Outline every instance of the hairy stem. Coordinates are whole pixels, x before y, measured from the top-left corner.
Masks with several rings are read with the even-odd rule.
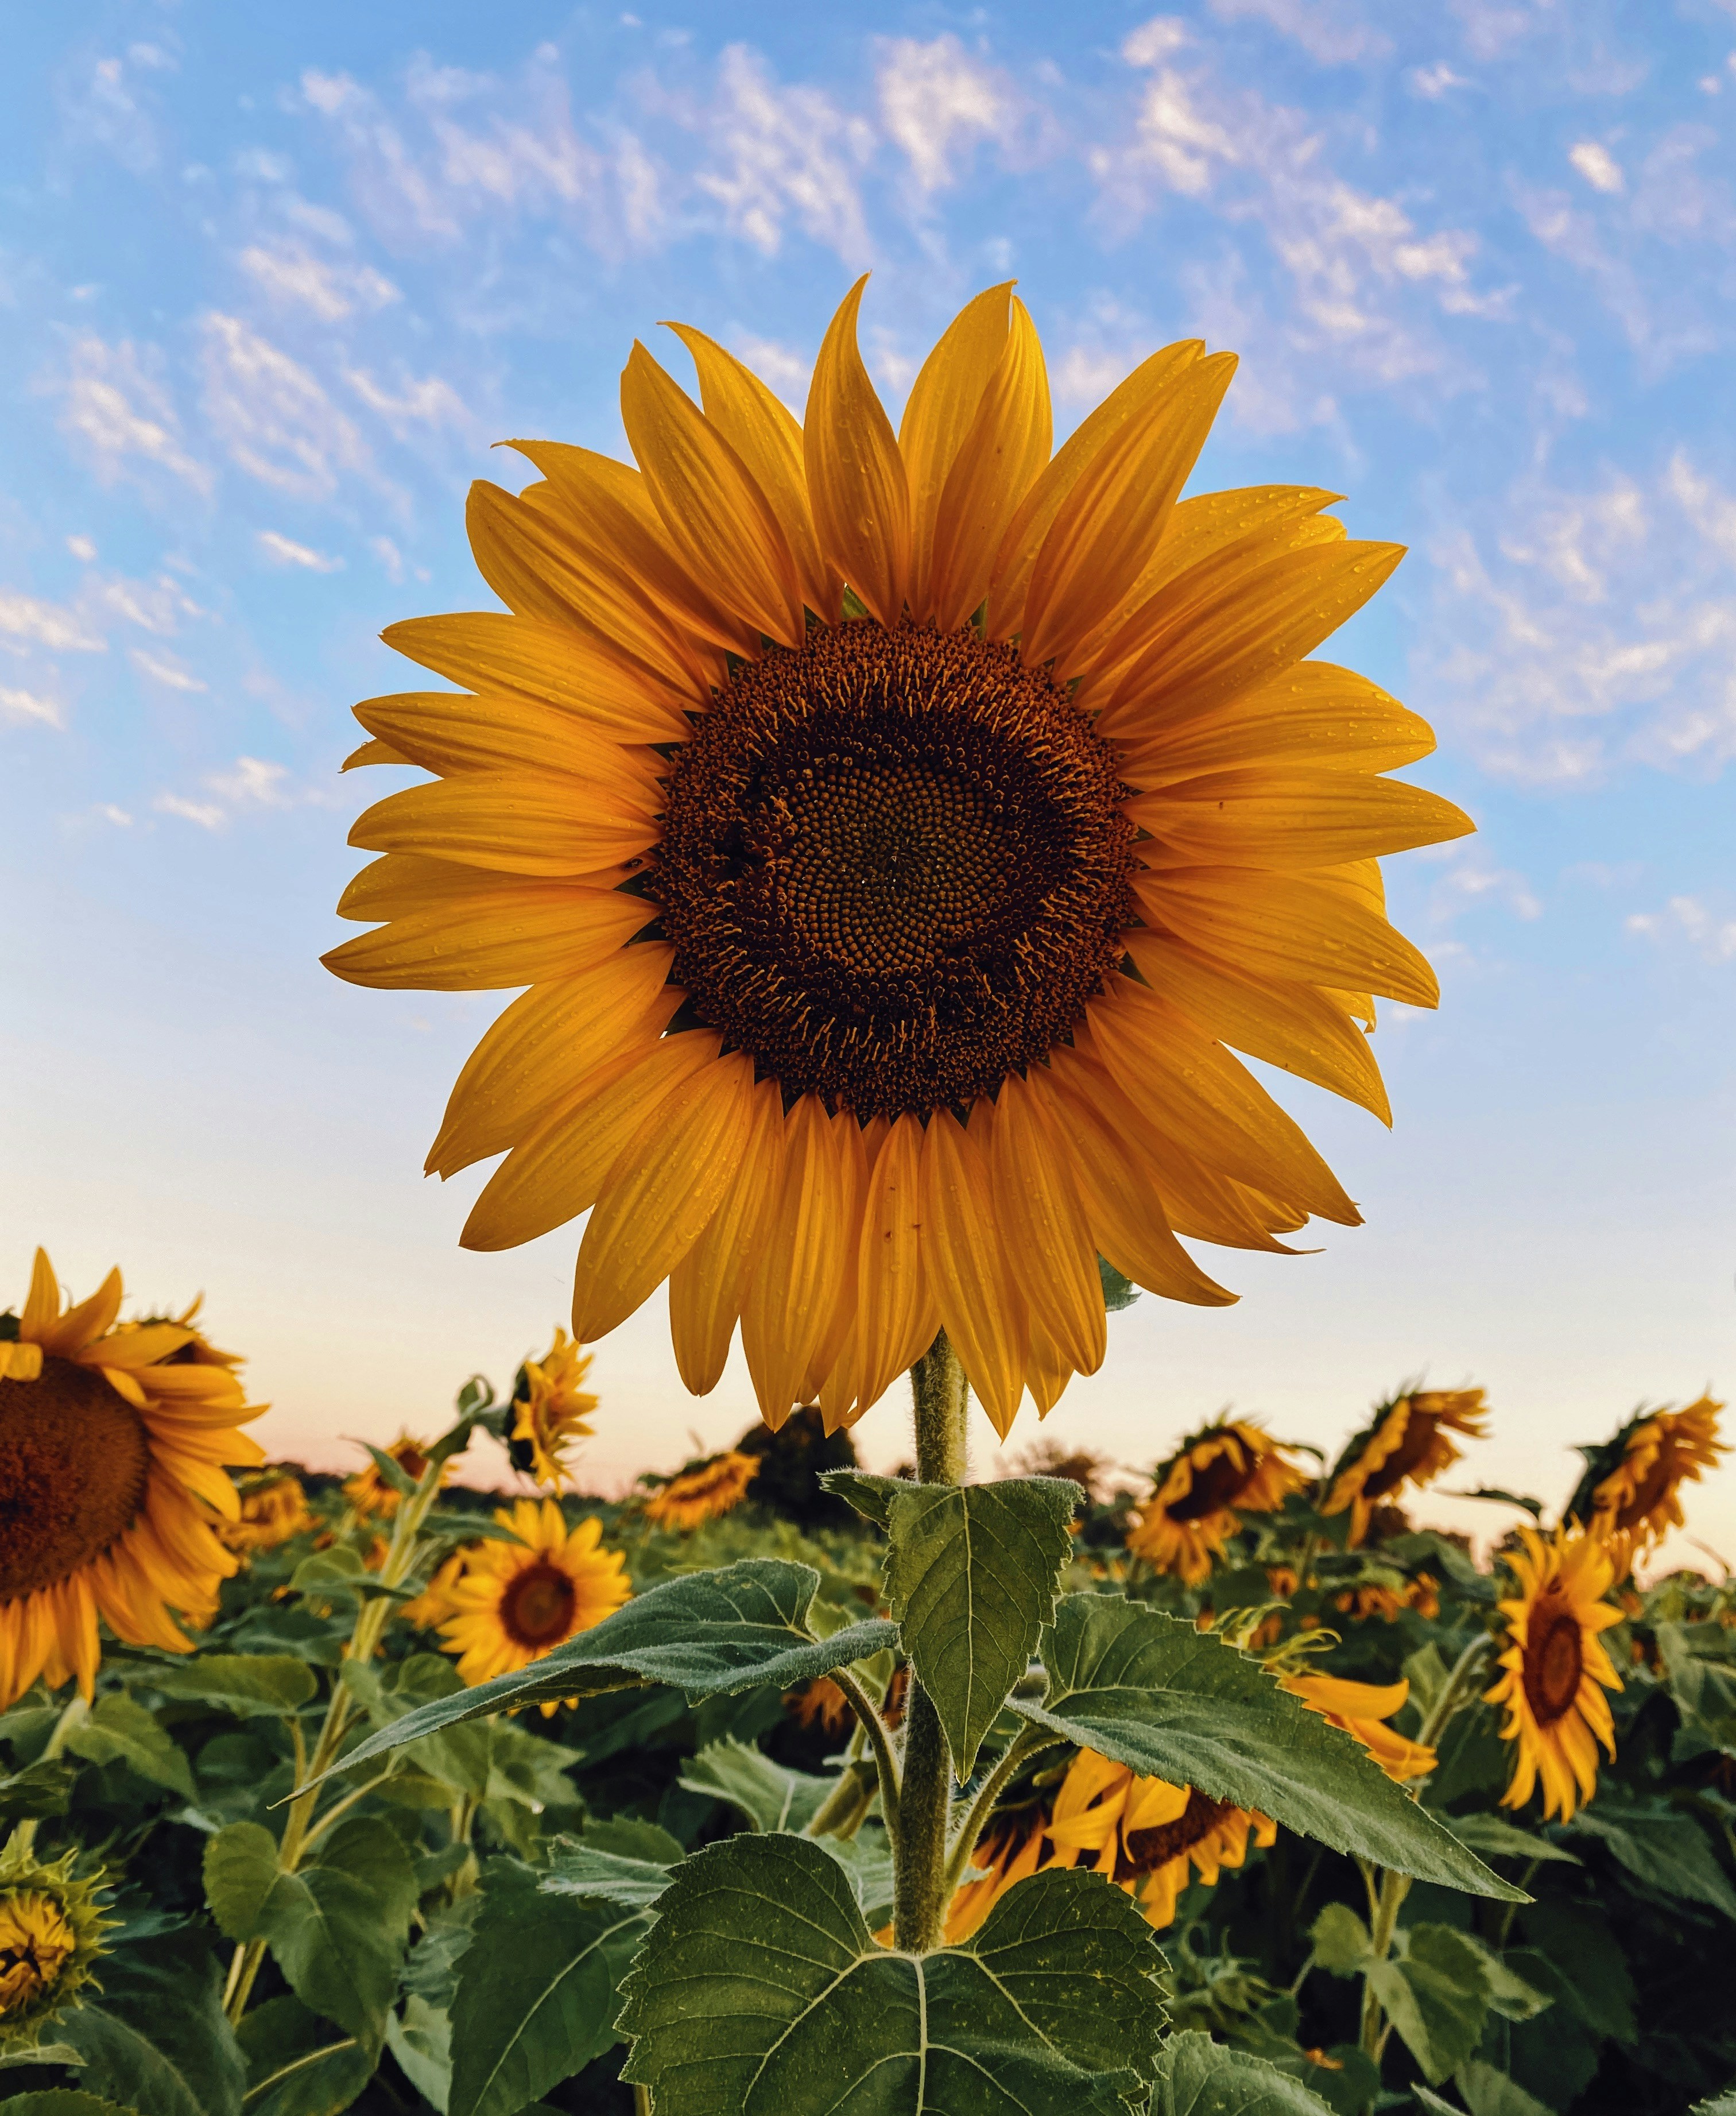
[[[1011,1741],[971,1802],[958,1829],[948,1856],[945,1879],[948,1898],[962,1880],[983,1830],[1003,1790],[1028,1760],[1045,1748],[1061,1746],[1063,1738],[1030,1727]]]

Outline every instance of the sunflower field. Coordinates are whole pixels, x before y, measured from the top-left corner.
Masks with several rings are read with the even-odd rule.
[[[198,1313],[125,1315],[121,1274],[73,1299],[44,1253],[0,1331],[0,2104],[2,2116],[515,2116],[535,2109],[676,2116],[1497,2116],[1736,2109],[1736,1586],[1655,1570],[1656,1547],[1725,1452],[1714,1401],[1637,1411],[1559,1494],[1488,1491],[1490,1549],[1416,1525],[1406,1505],[1485,1437],[1481,1392],[1401,1386],[1329,1460],[1229,1411],[1124,1483],[1095,1459],[1027,1445],[1017,1474],[972,1481],[966,1442],[973,1399],[1001,1437],[1113,1356],[1114,1315],[1141,1294],[1213,1309],[1235,1299],[1194,1251],[1284,1253],[1310,1221],[1357,1226],[1357,1204],[1246,1058],[1392,1119],[1371,1044],[1380,1001],[1434,1006],[1435,973],[1387,918],[1382,858],[1464,836],[1472,819],[1396,773],[1433,748],[1427,723],[1354,671],[1310,657],[1390,576],[1399,547],[1351,537],[1315,487],[1183,494],[1236,368],[1195,340],[1154,352],[1057,448],[1042,345],[1008,283],[969,301],[917,372],[895,431],[857,350],[858,283],[824,334],[803,421],[712,338],[679,325],[697,397],[636,343],[620,390],[631,465],[557,441],[515,441],[535,480],[471,489],[470,545],[498,609],[406,619],[383,639],[447,687],[365,700],[351,767],[409,775],[360,814],[332,973],[362,988],[514,993],[460,1070],[426,1164],[443,1179],[490,1162],[461,1240],[503,1250],[579,1221],[571,1322],[499,1397],[485,1380],[338,1481],[264,1460],[241,1367]],[[674,1368],[696,1396],[716,1387],[737,1341],[762,1419],[733,1447],[609,1500],[582,1494],[591,1347],[666,1288]],[[848,1429],[907,1376],[914,1448],[896,1475],[863,1469]]]

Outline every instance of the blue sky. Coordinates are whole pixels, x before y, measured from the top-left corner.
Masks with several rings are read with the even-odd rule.
[[[1242,363],[1195,487],[1294,480],[1342,490],[1351,530],[1412,547],[1395,582],[1332,646],[1433,720],[1441,748],[1416,775],[1472,811],[1478,836],[1390,866],[1393,908],[1441,972],[1440,1014],[1388,1009],[1378,1039],[1397,1127],[1283,1085],[1367,1216],[1307,1259],[1220,1258],[1244,1301],[1226,1313],[1141,1303],[1114,1323],[1108,1367],[1071,1392],[1049,1425],[1137,1463],[1225,1401],[1326,1446],[1403,1375],[1489,1387],[1496,1431],[1472,1478],[1565,1493],[1571,1441],[1601,1437],[1639,1398],[1679,1401],[1733,1375],[1732,1085],[1736,938],[1729,766],[1736,731],[1736,7],[1502,0],[1390,7],[1347,0],[1214,0],[1168,15],[1092,0],[1059,8],[305,5],[240,10],[190,2],[22,9],[0,87],[0,752],[5,1271],[19,1295],[37,1240],[80,1289],[116,1259],[153,1301],[205,1289],[213,1321],[251,1357],[269,1443],[334,1460],[339,1436],[427,1423],[473,1367],[503,1378],[567,1309],[574,1231],[485,1258],[455,1248],[474,1182],[427,1186],[417,1172],[452,1075],[498,999],[354,991],[320,970],[361,791],[335,770],[357,737],[347,706],[406,680],[374,635],[397,616],[488,605],[462,535],[467,481],[523,478],[496,439],[548,435],[622,453],[616,380],[632,340],[674,315],[730,343],[799,407],[823,324],[854,275],[870,268],[864,350],[893,411],[931,339],[971,292],[1015,274],[1045,340],[1063,431],[1154,345],[1199,334]],[[733,1437],[751,1412],[743,1374],[696,1403],[678,1387],[659,1300],[599,1348],[599,1479]],[[1707,1539],[1736,1546],[1736,1470],[1695,1510]],[[890,1401],[861,1430],[870,1458],[898,1454],[903,1412]]]

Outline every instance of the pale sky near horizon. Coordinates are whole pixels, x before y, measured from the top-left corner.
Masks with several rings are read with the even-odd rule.
[[[441,1188],[418,1173],[449,1084],[500,997],[358,992],[324,973],[353,815],[396,778],[338,779],[354,699],[415,683],[374,636],[398,616],[489,605],[462,540],[466,484],[526,475],[492,441],[534,434],[623,452],[614,393],[636,335],[683,372],[660,317],[694,321],[751,360],[798,408],[824,323],[857,273],[870,269],[863,346],[893,415],[926,347],[971,292],[1014,275],[1045,338],[1063,432],[1154,345],[1197,334],[1242,362],[1195,488],[1288,481],[1331,485],[1352,531],[1412,547],[1392,586],[1329,646],[1431,717],[1441,748],[1412,775],[1472,811],[1476,838],[1388,864],[1393,913],[1440,971],[1440,1014],[1385,1008],[1377,1041],[1396,1125],[1279,1083],[1366,1216],[1296,1260],[1205,1253],[1242,1302],[1216,1313],[1144,1300],[1113,1322],[1105,1369],[1071,1390],[1046,1428],[1139,1465],[1225,1403],[1329,1449],[1406,1375],[1488,1388],[1495,1434],[1456,1477],[1565,1497],[1578,1458],[1641,1401],[1679,1403],[1736,1381],[1732,1191],[1736,904],[1729,761],[1736,738],[1736,6],[1525,0],[1209,0],[1163,15],[1130,5],[606,7],[74,3],[15,19],[0,93],[0,1306],[22,1298],[37,1241],[80,1294],[117,1261],[142,1302],[178,1304],[202,1287],[215,1334],[249,1353],[269,1447],[336,1467],[350,1436],[431,1428],[471,1369],[502,1383],[566,1314],[576,1228],[498,1256],[455,1246],[479,1172]],[[660,1296],[596,1350],[602,1409],[586,1474],[604,1486],[735,1437],[752,1414],[740,1364],[700,1402],[676,1378]],[[1689,1502],[1693,1532],[1736,1557],[1736,1456]],[[902,1405],[889,1397],[857,1436],[877,1465],[904,1451]]]

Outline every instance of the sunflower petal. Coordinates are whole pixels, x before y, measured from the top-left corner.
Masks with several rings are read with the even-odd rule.
[[[338,945],[320,959],[328,970],[352,983],[385,989],[485,990],[559,981],[590,969],[618,950],[655,918],[655,906],[613,889],[482,875],[475,869],[452,867],[447,872],[467,876],[466,886],[443,886],[430,903],[391,918],[388,923]],[[380,875],[379,870],[416,856],[393,854],[371,863],[352,883],[342,902],[353,907],[358,888],[365,899],[373,876],[381,894],[413,886],[399,874]],[[384,915],[378,910],[348,908],[343,915],[357,918]],[[433,870],[448,864],[430,860],[419,864]]]
[[[861,361],[857,342],[857,319],[866,275],[847,294],[829,328],[814,370],[804,425],[804,449],[809,493],[822,552],[870,613],[889,628],[899,622],[908,592],[911,561],[911,499],[906,471],[892,427]]]
[[[828,1303],[838,1281],[843,1233],[842,1163],[824,1128],[830,1121],[819,1097],[811,1093],[799,1098],[785,1119],[783,1176],[778,1202],[768,1223],[761,1263],[751,1275],[742,1317],[742,1344],[763,1418],[775,1432],[786,1422],[829,1318]]]
[[[912,531],[911,602],[912,616],[920,623],[932,613],[930,586],[936,517],[945,483],[974,425],[983,396],[1006,345],[1012,281],[992,287],[970,301],[948,328],[925,361],[910,390],[897,437],[909,484]]]
[[[53,1328],[61,1314],[61,1296],[58,1283],[46,1251],[39,1245],[34,1254],[30,1283],[20,1318],[20,1338],[40,1344],[45,1333]]]
[[[558,705],[500,692],[481,696],[448,692],[400,693],[362,701],[351,709],[357,720],[393,752],[391,761],[412,764],[441,776],[490,770],[535,770],[569,775],[618,787],[641,798],[650,798],[666,764],[648,745],[627,745]]]
[[[870,1175],[862,1129],[852,1112],[843,1110],[826,1120],[825,1132],[829,1152],[836,1165],[832,1183],[838,1199],[836,1236],[833,1244],[834,1275],[833,1286],[825,1303],[825,1318],[798,1388],[803,1401],[812,1401],[838,1359],[854,1323],[857,1291],[857,1261]]]
[[[729,1191],[691,1249],[670,1276],[671,1340],[683,1383],[696,1396],[709,1394],[721,1377],[751,1272],[760,1253],[771,1203],[779,1195],[783,1177],[783,1118],[780,1091],[775,1080],[766,1079],[755,1088],[752,1125],[741,1162]]]
[[[474,691],[509,694],[561,706],[623,740],[654,742],[684,739],[691,729],[686,713],[705,703],[704,686],[665,683],[592,627],[549,623],[502,613],[480,612],[414,619],[392,624],[380,635],[384,643],[406,658]]]
[[[1274,683],[1246,692],[1210,711],[1162,729],[1142,746],[1128,748],[1123,759],[1123,778],[1146,790],[1198,775],[1257,761],[1265,766],[1316,766],[1377,773],[1398,769],[1428,756],[1436,746],[1430,724],[1366,678],[1330,664],[1303,662]]]
[[[340,766],[342,771],[377,765],[402,766],[413,764],[416,761],[383,739],[374,739],[364,743],[346,756]]]
[[[1040,1418],[1045,1418],[1060,1399],[1077,1369],[1055,1347],[1035,1316],[1031,1325],[1031,1346],[1026,1368],[1025,1383],[1038,1410]]]
[[[946,1329],[973,1389],[1002,1438],[1010,1431],[1022,1391],[1030,1341],[1027,1305],[1013,1281],[995,1221],[990,1161],[976,1134],[992,1128],[993,1105],[979,1101],[968,1132],[948,1110],[935,1111],[927,1125],[922,1152],[923,1258]]]
[[[866,1409],[928,1349],[940,1329],[939,1311],[921,1252],[923,1214],[921,1175],[923,1127],[916,1116],[906,1113],[894,1122],[873,1162],[857,1256],[857,1341],[859,1403]]]
[[[650,788],[635,798],[613,785],[531,771],[474,771],[401,789],[366,809],[351,829],[348,842],[361,849],[414,853],[495,872],[549,878],[599,873],[643,855],[654,841],[660,797]]]
[[[1090,1374],[1100,1367],[1106,1349],[1105,1310],[1095,1244],[1066,1159],[1046,1119],[1046,1108],[1028,1082],[1013,1074],[1003,1082],[997,1101],[991,1142],[991,1171],[998,1223],[1034,1322],[1073,1370]]]
[[[1452,840],[1475,830],[1472,819],[1442,797],[1401,781],[1338,772],[1254,768],[1211,774],[1127,801],[1125,812],[1158,842],[1139,848],[1149,867],[1164,864],[1240,866],[1283,872],[1307,870]]]

